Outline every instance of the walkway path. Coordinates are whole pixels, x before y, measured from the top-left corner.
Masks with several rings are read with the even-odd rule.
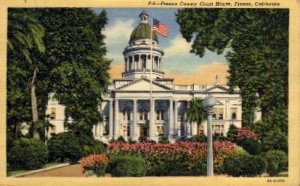
[[[82,170],[80,166],[80,164],[75,164],[73,165],[72,165],[55,169],[50,170],[37,173],[34,173],[29,175],[23,176],[26,177],[85,177],[85,176],[82,172]]]

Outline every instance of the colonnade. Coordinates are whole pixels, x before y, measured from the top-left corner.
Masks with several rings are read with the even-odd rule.
[[[150,55],[142,54],[134,54],[136,55],[132,55],[125,58],[125,72],[129,72],[134,71],[146,69],[151,69],[151,64]],[[154,55],[153,56],[153,70],[161,71],[161,57]]]
[[[153,100],[145,99],[109,99],[108,113],[105,114],[109,117],[108,121],[109,129],[108,134],[110,138],[117,138],[123,135],[120,133],[120,129],[122,121],[120,117],[121,113],[120,106],[120,101],[128,101],[132,103],[132,107],[131,112],[132,116],[128,122],[130,126],[130,136],[129,136],[131,140],[137,140],[140,136],[138,128],[142,125],[138,117],[139,112],[138,107],[139,101],[147,101],[149,104],[149,112],[148,110],[149,116],[147,121],[145,124],[148,130],[148,139],[154,140],[158,140],[157,127],[158,123],[157,118],[157,113],[155,105],[157,101],[168,101],[168,107],[165,114],[168,117],[164,119],[163,123],[166,130],[164,131],[166,136],[170,139],[180,137],[182,133],[181,130],[182,128],[181,124],[186,121],[180,120],[185,116],[179,116],[178,112],[179,106],[179,101],[171,99],[151,99]],[[183,133],[186,137],[192,135],[191,127],[188,124],[184,127],[183,127],[186,132]]]

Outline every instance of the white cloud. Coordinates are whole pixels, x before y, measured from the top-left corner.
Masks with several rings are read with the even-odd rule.
[[[189,55],[190,54],[191,44],[186,41],[186,40],[181,37],[181,35],[177,35],[170,43],[170,46],[164,50],[165,52],[166,58],[170,56],[174,57],[175,56]]]
[[[124,37],[129,38],[129,37],[131,33],[134,28],[133,24],[134,22],[134,20],[133,19],[129,19],[127,20],[118,20],[111,25],[110,25],[105,29],[104,33],[106,34],[108,40],[109,39]]]
[[[127,19],[125,20],[118,20],[114,22],[105,29],[104,33],[106,36],[105,42],[108,50],[107,56],[113,60],[122,61],[123,58],[122,53],[124,49],[127,45],[130,37],[130,35],[134,28],[134,19]]]

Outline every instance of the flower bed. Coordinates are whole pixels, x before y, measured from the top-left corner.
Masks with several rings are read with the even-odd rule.
[[[93,174],[98,176],[114,172],[116,176],[124,175],[129,176],[171,176],[194,175],[206,175],[206,159],[207,151],[206,153],[207,144],[198,142],[178,142],[180,143],[166,144],[142,143],[133,144],[123,143],[112,143],[108,145],[108,150],[107,154],[102,154],[92,155],[85,157],[80,160],[84,172]],[[224,159],[230,156],[246,153],[242,148],[231,142],[227,141],[214,141],[213,147],[214,149],[214,163],[215,173],[224,173],[223,170]],[[128,159],[139,158],[145,161],[142,167],[140,174],[126,174],[126,171],[119,175],[117,171],[125,165],[118,165],[118,163],[123,162],[124,157],[131,157]],[[127,167],[132,167],[136,163],[125,162]],[[122,160],[119,161],[113,161],[116,157]]]
[[[245,139],[249,139],[258,140],[258,134],[255,133],[255,132],[248,128],[245,127],[237,129],[236,139],[237,141],[241,141]]]
[[[108,158],[107,154],[95,154],[85,157],[81,158],[80,160],[81,166],[83,170],[83,172],[88,173],[95,174],[96,176],[100,176],[105,174],[109,158]]]
[[[167,144],[163,144],[141,143],[136,144],[118,143],[113,143],[108,145],[109,154],[124,154],[141,155],[149,163],[150,167],[148,175],[154,175],[158,176],[167,175],[189,175],[202,174],[206,173],[206,143],[190,142],[179,142],[181,143]],[[213,145],[214,149],[214,164],[216,172],[222,172],[223,168],[222,168],[225,157],[232,155],[238,151],[234,149],[238,147],[233,143],[226,141],[215,141]]]

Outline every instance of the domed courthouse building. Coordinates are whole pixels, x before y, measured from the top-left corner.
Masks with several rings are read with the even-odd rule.
[[[230,125],[233,124],[238,127],[241,127],[242,113],[241,107],[242,103],[238,88],[231,93],[228,86],[216,83],[212,85],[177,85],[173,84],[174,79],[165,77],[162,67],[164,51],[159,45],[158,38],[155,32],[151,32],[151,27],[148,22],[149,15],[144,11],[139,15],[140,23],[133,31],[129,40],[129,45],[123,50],[124,60],[124,71],[121,79],[114,79],[108,89],[108,93],[103,96],[103,100],[98,108],[103,117],[103,122],[93,127],[94,138],[107,142],[112,139],[116,139],[121,136],[126,140],[138,141],[141,138],[146,138],[150,140],[158,141],[160,136],[166,136],[172,143],[184,137],[187,138],[202,133],[206,133],[207,120],[200,125],[187,122],[186,114],[188,103],[191,99],[198,98],[203,99],[209,94],[216,98],[216,104],[213,109],[212,122],[213,133],[221,135],[226,135]],[[50,99],[48,105],[47,112],[50,116],[50,122],[56,126],[52,129],[50,129],[49,134],[62,132],[66,130],[63,123],[64,119],[64,106],[60,105],[57,101]]]

